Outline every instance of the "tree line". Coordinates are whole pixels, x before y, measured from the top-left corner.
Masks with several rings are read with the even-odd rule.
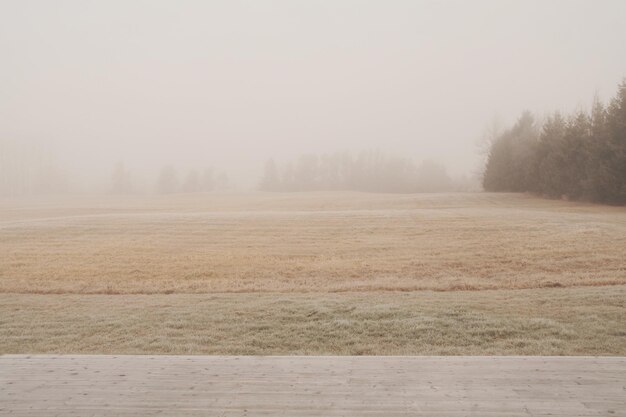
[[[228,187],[229,180],[227,174],[223,172],[217,174],[212,167],[208,167],[203,170],[191,169],[184,176],[180,177],[176,168],[172,165],[165,165],[160,170],[157,176],[154,186],[154,191],[160,194],[185,193],[195,193],[200,192],[223,191]],[[118,162],[112,175],[110,191],[115,194],[131,194],[138,191],[132,179],[131,173],[122,162]]]
[[[537,124],[531,112],[524,112],[514,125],[495,137],[491,144],[483,176],[484,190],[498,192],[529,192],[552,198],[560,198],[612,204],[626,204],[626,80],[619,85],[617,95],[606,105],[596,98],[589,113],[581,110],[566,116],[556,112]]]
[[[418,165],[408,158],[389,156],[379,151],[363,151],[354,156],[348,152],[320,155],[310,154],[302,155],[294,161],[289,161],[279,166],[273,158],[267,161],[259,186],[260,190],[286,192],[299,191],[344,190],[371,192],[386,192],[403,193],[465,190],[467,184],[453,181],[448,175],[444,166],[432,161],[425,161]]]
[[[67,192],[71,186],[67,174],[56,161],[50,150],[38,142],[29,140],[18,141],[2,137],[0,141],[0,198],[39,194]]]

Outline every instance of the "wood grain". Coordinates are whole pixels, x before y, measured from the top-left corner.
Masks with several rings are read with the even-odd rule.
[[[285,357],[231,356],[104,356],[0,355],[0,416],[359,416],[626,416],[626,357],[315,357],[289,356]]]

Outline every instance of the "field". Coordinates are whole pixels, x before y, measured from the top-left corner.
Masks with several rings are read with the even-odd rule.
[[[626,354],[626,208],[539,199],[526,195],[489,193],[397,195],[347,193],[258,194],[101,197],[14,200],[0,202],[0,353],[184,353],[239,354],[537,354],[605,355]]]

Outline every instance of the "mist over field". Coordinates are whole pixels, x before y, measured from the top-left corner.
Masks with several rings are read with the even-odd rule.
[[[477,190],[485,160],[484,139],[516,121],[525,109],[533,111],[539,120],[555,110],[567,113],[590,109],[594,95],[607,102],[626,73],[625,1],[444,1],[270,1],[150,1],[5,1],[0,4],[0,197],[69,192],[155,192],[265,189],[284,191],[343,189],[404,192]]]
[[[626,409],[626,59],[626,0],[0,0],[0,416],[238,415],[367,416],[623,416]]]

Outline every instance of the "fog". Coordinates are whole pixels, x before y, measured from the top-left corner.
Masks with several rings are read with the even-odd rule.
[[[16,166],[35,164],[46,179],[29,192],[80,190],[106,191],[121,163],[138,189],[153,190],[163,167],[174,167],[182,183],[192,168],[202,175],[209,167],[224,187],[243,190],[258,187],[269,158],[282,165],[308,154],[320,157],[342,153],[380,152],[420,162],[426,160],[442,164],[452,178],[475,177],[483,162],[480,141],[491,126],[513,122],[527,109],[540,116],[555,110],[569,111],[590,107],[593,97],[610,98],[626,73],[626,7],[625,1],[335,1],[15,1],[0,2],[0,160],[3,186],[15,181]],[[67,179],[67,184],[53,191],[54,176]]]

